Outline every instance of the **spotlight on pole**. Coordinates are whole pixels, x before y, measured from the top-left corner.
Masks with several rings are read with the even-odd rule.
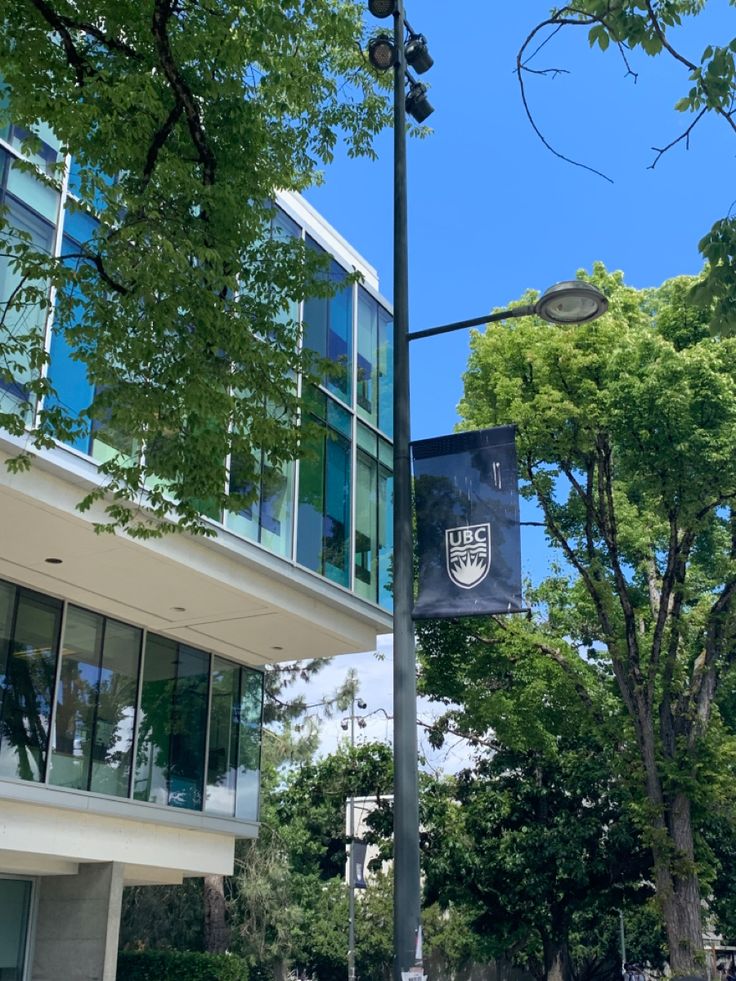
[[[434,109],[427,99],[427,87],[421,83],[412,83],[406,98],[405,104],[406,112],[414,118],[420,124],[433,113]]]
[[[433,60],[429,52],[427,41],[424,35],[418,34],[411,36],[405,47],[405,53],[407,64],[418,74],[422,74],[429,70],[434,64]]]
[[[393,14],[395,10],[395,0],[368,0],[368,7],[371,14],[378,18],[385,18]]]
[[[392,40],[388,35],[382,34],[370,40],[368,47],[368,53],[369,59],[374,68],[380,71],[385,71],[391,68],[395,65],[397,59],[396,54],[396,49]]]
[[[549,323],[558,324],[580,324],[595,320],[608,310],[608,301],[602,292],[590,283],[576,280],[561,282],[549,288],[540,298],[534,306],[534,312]]]

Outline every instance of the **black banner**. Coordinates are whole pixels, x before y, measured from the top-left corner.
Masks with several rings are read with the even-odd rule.
[[[365,865],[367,850],[367,845],[365,841],[355,840],[351,846],[354,851],[354,887],[360,889],[366,888],[365,873]]]
[[[419,574],[419,593],[413,612],[414,619],[445,618],[515,612],[522,609],[520,539],[515,426],[504,426],[480,431],[454,434],[413,443]]]

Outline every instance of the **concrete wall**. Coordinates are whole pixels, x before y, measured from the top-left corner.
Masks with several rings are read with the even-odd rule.
[[[81,864],[78,875],[41,878],[31,977],[33,981],[115,981],[124,871],[122,863]]]

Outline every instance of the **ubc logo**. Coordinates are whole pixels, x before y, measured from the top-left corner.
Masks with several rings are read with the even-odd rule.
[[[472,589],[485,579],[490,570],[491,560],[491,531],[489,522],[477,525],[450,529],[445,530],[446,558],[447,572],[452,582],[461,588]]]

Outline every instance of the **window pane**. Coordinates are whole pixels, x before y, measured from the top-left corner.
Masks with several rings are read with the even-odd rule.
[[[22,290],[26,288],[43,288],[43,284],[36,282],[23,282],[21,272],[13,266],[11,258],[0,256],[0,313],[3,317],[3,325],[0,331],[0,342],[8,346],[6,355],[0,362],[0,411],[16,411],[18,406],[25,406],[29,416],[31,408],[26,386],[32,375],[26,350],[32,338],[43,338],[47,312],[34,296],[17,309],[4,306],[15,296],[22,300]],[[10,227],[2,235],[11,246],[21,241],[13,233],[13,228],[29,235],[31,243],[39,252],[51,252],[53,237],[53,228],[11,197],[2,200],[4,216]],[[18,351],[13,349],[17,340]]]
[[[350,488],[350,443],[342,438],[330,433],[327,440],[326,496],[324,526],[324,574],[329,578],[345,586],[349,586],[350,508],[351,501]]]
[[[19,589],[11,641],[7,648],[2,678],[2,709],[0,715],[0,776],[38,781],[44,778],[49,731],[49,720],[55,673],[62,605],[59,601],[24,589]]]
[[[168,803],[172,806],[198,810],[202,810],[205,770],[204,750],[205,746],[210,656],[202,651],[180,645],[177,682],[171,745],[171,772]]]
[[[142,634],[140,629],[110,619],[106,620],[92,748],[92,763],[89,789],[95,792],[124,797],[128,795],[135,717]]]
[[[49,376],[57,397],[47,399],[51,405],[60,405],[72,418],[82,423],[82,431],[68,443],[83,452],[90,452],[90,440],[91,428],[89,420],[81,415],[93,402],[94,388],[89,380],[84,362],[74,358],[72,349],[56,319],[52,329],[50,353]],[[79,254],[81,247],[93,238],[98,222],[73,204],[68,202],[64,217],[64,235],[62,248],[65,264],[72,269],[79,269],[83,261]],[[84,294],[76,285],[64,298],[69,305],[68,326],[76,326],[83,313]]]
[[[161,637],[149,635],[147,639],[141,699],[141,712],[134,792],[137,799],[197,810],[202,808],[205,761],[204,756],[209,670],[209,655]]]
[[[238,727],[240,692],[240,666],[215,656],[213,668],[206,801],[205,808],[208,812],[235,816],[237,770],[238,766]]]
[[[100,615],[69,606],[64,632],[58,688],[49,782],[59,786],[87,790],[89,783],[94,717],[98,691],[104,620]]]
[[[341,288],[332,298],[308,298],[304,304],[304,346],[322,359],[332,362],[324,374],[323,385],[350,405],[352,396],[352,321],[353,289],[351,284]],[[334,284],[341,283],[348,274],[334,259],[330,264],[327,276]],[[312,249],[320,252],[324,251],[309,237],[307,241]]]
[[[5,981],[23,981],[32,891],[32,882],[28,880],[0,878],[0,909],[2,913],[0,920],[0,980]]]
[[[321,573],[323,571],[322,562],[323,519],[325,498],[325,435],[324,430],[311,435],[304,440],[304,454],[300,463],[297,556],[298,563]],[[317,422],[311,418],[310,423]]]
[[[305,452],[300,465],[300,476],[297,561],[345,586],[349,586],[350,506],[350,440],[344,438],[340,431],[350,431],[350,415],[336,403],[322,394],[306,391],[304,406],[325,413],[331,425],[318,430],[305,441]],[[315,428],[318,421],[311,413],[308,420]]]
[[[391,316],[383,308],[379,307],[378,312],[378,397],[379,405],[378,422],[380,430],[389,436],[393,437],[393,322]]]
[[[40,181],[15,161],[11,161],[7,182],[7,190],[39,215],[52,223],[56,223],[60,196],[58,192]]]
[[[355,593],[373,602],[377,602],[377,569],[378,565],[377,542],[377,502],[377,462],[359,450],[357,457],[356,484],[355,577]]]
[[[362,288],[358,289],[357,388],[357,404],[359,415],[378,426],[378,366],[377,362],[378,348],[378,303]]]
[[[237,788],[236,816],[245,820],[258,820],[261,742],[261,729],[263,694],[263,676],[259,673],[242,667],[241,672],[241,697],[239,711],[239,744]]]
[[[291,556],[292,547],[294,466],[290,462],[281,470],[272,467],[264,460],[262,476],[260,515],[260,542],[276,554],[284,556]]]
[[[149,633],[146,643],[142,685],[138,743],[136,758],[134,793],[135,799],[167,805],[170,759],[170,744],[173,719],[173,708],[176,689],[177,647],[175,642]]]

